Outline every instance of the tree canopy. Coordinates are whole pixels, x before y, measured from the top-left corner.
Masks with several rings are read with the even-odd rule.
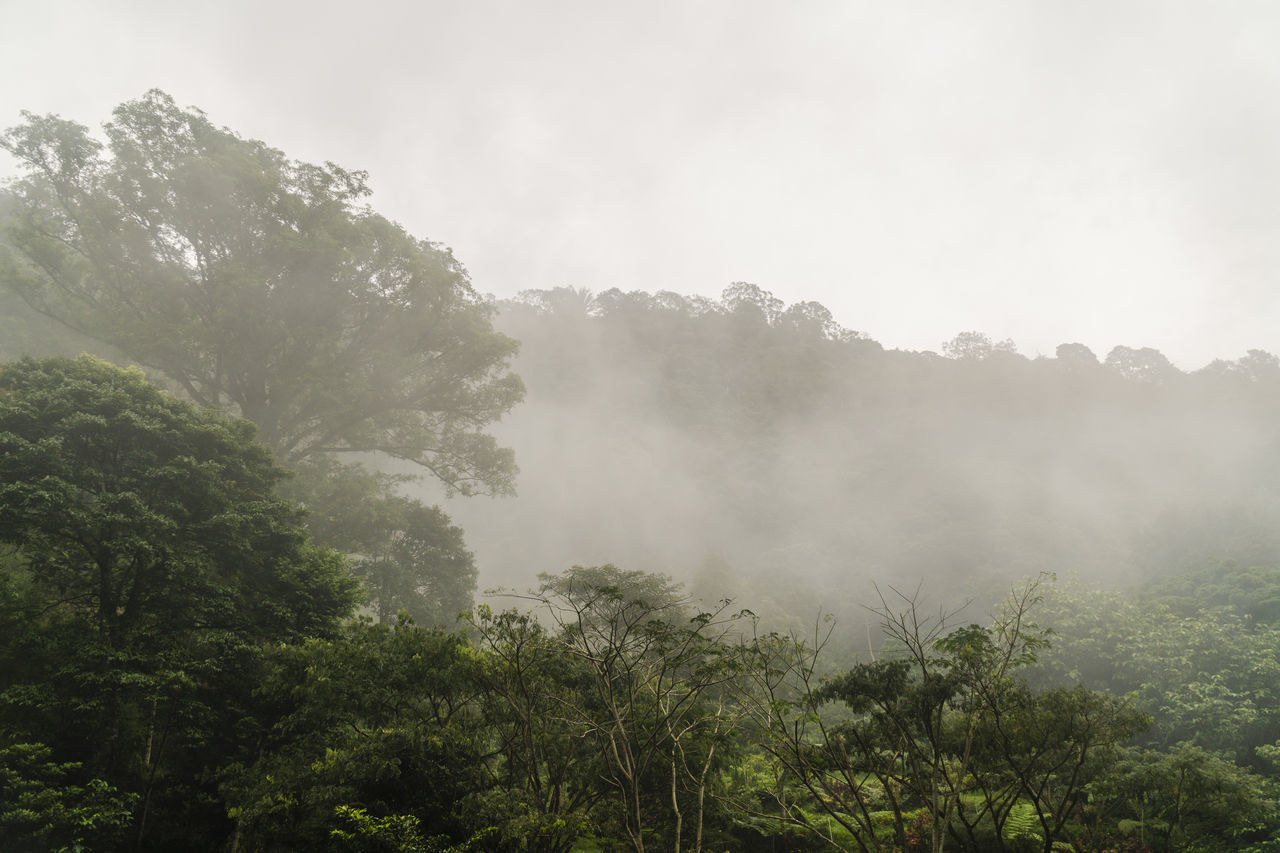
[[[177,634],[198,628],[241,631],[254,636],[288,637],[312,634],[351,609],[354,584],[342,572],[336,555],[313,548],[306,540],[300,511],[272,494],[284,472],[275,465],[268,450],[253,440],[253,427],[170,397],[148,383],[139,371],[127,371],[85,355],[77,359],[23,360],[0,368],[0,541],[16,546],[28,564],[32,584],[44,591],[49,608],[90,615],[101,635],[113,646],[123,646],[143,631]]]
[[[466,548],[462,529],[451,524],[447,515],[440,509],[394,492],[402,478],[371,472],[360,466],[338,464],[329,459],[301,466],[287,489],[306,503],[312,535],[325,544],[346,553],[353,573],[363,581],[371,606],[381,623],[392,623],[403,610],[419,625],[449,626],[455,622],[459,614],[471,607],[477,576],[473,554]]]
[[[262,646],[335,635],[356,602],[357,583],[344,571],[341,555],[308,542],[301,510],[273,493],[285,473],[254,438],[254,426],[174,398],[148,383],[142,374],[83,355],[76,359],[24,360],[0,367],[0,655],[0,800],[7,800],[0,824],[36,849],[105,849],[150,849],[201,849],[183,842],[187,822],[223,821],[213,771],[241,749],[252,750],[258,725],[243,712],[256,683],[256,661]],[[127,823],[131,843],[114,837]]]
[[[369,193],[365,173],[289,160],[278,150],[215,125],[199,109],[180,109],[168,94],[156,90],[116,108],[102,144],[80,123],[24,112],[25,122],[0,137],[0,145],[18,159],[26,175],[11,184],[11,211],[0,237],[0,283],[18,291],[34,308],[168,376],[198,403],[226,408],[258,424],[259,436],[287,461],[335,451],[375,451],[419,463],[453,491],[509,493],[515,471],[513,456],[483,431],[522,397],[522,383],[506,369],[517,343],[492,329],[490,305],[474,293],[465,270],[446,247],[415,237],[361,203]]]

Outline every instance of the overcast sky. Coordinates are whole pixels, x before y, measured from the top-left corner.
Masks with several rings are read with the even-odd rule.
[[[752,281],[787,301],[819,300],[841,321],[892,348],[934,349],[964,329],[1013,338],[1024,355],[1052,354],[1058,343],[1080,341],[1103,356],[1116,344],[1157,347],[1185,370],[1256,347],[1280,353],[1280,3],[1017,0],[1010,2],[759,2],[755,0],[354,2],[223,0],[217,3],[0,1],[0,124],[16,124],[21,110],[53,112],[98,128],[115,105],[156,86],[242,135],[264,140],[293,157],[368,170],[376,208],[417,234],[453,247],[479,291],[500,296],[563,285],[717,295],[732,281]]]

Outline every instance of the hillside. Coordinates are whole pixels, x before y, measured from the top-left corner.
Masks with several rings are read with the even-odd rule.
[[[886,350],[866,335],[840,328],[819,304],[786,307],[761,289],[737,284],[719,302],[660,293],[535,291],[499,304],[498,329],[523,342],[515,368],[528,386],[527,399],[494,430],[520,464],[517,499],[453,499],[446,504],[477,553],[482,586],[528,585],[538,573],[607,561],[670,574],[723,594],[726,583],[786,597],[818,600],[870,580],[969,591],[1041,571],[1075,574],[1092,581],[1122,586],[1219,562],[1272,563],[1280,558],[1276,420],[1280,409],[1280,362],[1260,350],[1185,374],[1152,349],[1117,346],[1101,359],[1080,344],[1063,344],[1054,357],[1029,358],[979,333],[961,333],[938,353]]]

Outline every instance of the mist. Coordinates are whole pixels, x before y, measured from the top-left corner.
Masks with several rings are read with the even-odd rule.
[[[368,169],[372,208],[456,253],[477,291],[496,303],[495,325],[523,346],[512,367],[528,386],[527,398],[489,429],[520,465],[516,498],[453,498],[427,479],[412,494],[443,506],[465,531],[486,587],[521,586],[571,565],[607,563],[671,574],[711,598],[744,592],[787,599],[784,609],[858,598],[869,583],[926,584],[962,596],[1045,570],[1119,586],[1223,560],[1275,560],[1271,379],[1248,374],[1246,351],[1275,351],[1276,108],[1275,9],[1262,3],[1210,10],[1183,3],[1033,7],[1001,2],[961,11],[930,1],[889,10],[864,4],[820,4],[784,14],[761,3],[634,11],[567,2],[534,11],[507,5],[376,7],[362,23],[310,8],[157,14],[153,3],[136,2],[55,19],[30,10],[6,59],[16,85],[0,95],[0,112],[57,111],[87,120],[155,85],[295,157]],[[98,345],[63,340],[6,296],[6,352],[75,352]],[[104,70],[73,88],[23,70],[56,43]],[[780,302],[756,324],[720,300],[721,289],[742,279]],[[784,313],[811,301],[860,335],[805,334]],[[1013,345],[976,358],[947,358],[946,342],[966,330]],[[348,62],[317,64],[317,46],[339,44]]]
[[[168,850],[743,850],[1253,850],[1280,846],[1280,249],[1280,5],[1260,2],[871,2],[607,4],[582,0],[178,5],[151,0],[7,7],[0,43],[0,396],[0,823],[21,849]]]
[[[1280,560],[1274,469],[1279,459],[1273,392],[1280,374],[1273,357],[1259,351],[1184,374],[1154,349],[1119,345],[1099,359],[1081,345],[1063,347],[1056,357],[1027,358],[979,334],[956,337],[978,345],[952,354],[887,350],[868,335],[794,322],[796,311],[777,310],[771,318],[755,305],[655,294],[558,290],[501,303],[496,326],[524,343],[514,367],[527,383],[527,399],[494,428],[499,440],[514,449],[520,468],[517,498],[461,498],[444,501],[477,555],[481,587],[528,588],[540,573],[603,563],[669,574],[710,600],[729,595],[794,618],[867,600],[873,584],[910,589],[922,584],[937,600],[989,599],[1017,579],[1047,571],[1103,587],[1129,587],[1220,563],[1267,564]],[[772,295],[756,288],[767,311]]]

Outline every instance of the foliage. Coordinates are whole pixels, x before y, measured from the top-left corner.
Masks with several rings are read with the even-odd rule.
[[[628,475],[610,479],[644,512],[623,512],[621,526],[725,553],[707,598],[812,563],[825,579],[764,593],[784,615],[801,595],[859,600],[849,563],[901,577],[987,571],[997,581],[1030,561],[1047,566],[1137,567],[1149,581],[1141,595],[1019,588],[1008,607],[979,625],[940,610],[935,618],[919,597],[889,594],[872,607],[883,637],[865,659],[833,654],[845,638],[751,633],[726,600],[701,611],[668,578],[604,565],[542,576],[532,613],[475,608],[465,633],[423,627],[449,625],[471,603],[475,565],[459,531],[440,510],[404,496],[404,479],[341,463],[334,454],[369,450],[422,464],[449,489],[466,493],[510,491],[511,454],[484,433],[522,394],[506,367],[515,349],[450,254],[363,208],[364,174],[291,161],[159,93],[120,106],[103,145],[70,121],[28,115],[3,143],[27,168],[1,199],[0,301],[7,354],[46,336],[3,300],[35,309],[159,371],[194,401],[244,416],[258,428],[183,403],[91,357],[0,367],[0,832],[8,849],[522,851],[580,850],[1268,850],[1278,846],[1280,563],[1274,441],[1280,359],[1261,351],[1184,374],[1151,348],[1114,347],[1103,362],[1080,343],[1059,346],[1056,359],[1020,357],[1012,343],[964,331],[934,353],[887,352],[821,307],[734,282],[720,298],[555,289],[505,304],[506,329],[536,342],[524,350],[547,421],[580,460],[593,458],[578,439],[667,452],[679,478],[652,471],[680,524],[664,524]],[[343,625],[356,596],[343,559],[308,541],[298,508],[281,499],[282,473],[256,434],[298,475],[284,487],[310,513],[310,533],[349,556],[379,620]],[[572,522],[572,510],[533,533],[503,530],[522,566],[541,537]],[[724,504],[739,526],[714,536],[692,512]],[[581,479],[562,462],[548,465],[557,485]]]
[[[8,630],[0,650],[0,730],[15,741],[47,744],[53,762],[66,772],[65,790],[114,791],[133,806],[128,835],[133,849],[163,849],[198,826],[204,837],[220,832],[222,818],[208,780],[213,768],[235,751],[242,704],[252,686],[258,644],[332,634],[354,604],[356,588],[336,554],[308,543],[298,510],[272,493],[283,473],[272,461],[270,451],[252,440],[253,426],[177,401],[147,383],[142,376],[83,355],[77,359],[25,360],[0,367],[0,540],[12,548],[0,563],[0,623]]]
[[[969,850],[1003,849],[1035,841],[1048,853],[1072,830],[1074,804],[1087,783],[1105,771],[1112,751],[1149,721],[1125,702],[1082,690],[1035,695],[1014,673],[1032,664],[1047,645],[1047,633],[1029,619],[1040,598],[1038,582],[1016,590],[990,626],[948,627],[946,613],[926,617],[913,597],[899,594],[897,607],[882,598],[879,613],[888,643],[881,656],[818,684],[815,675],[821,635],[811,644],[792,636],[768,635],[752,644],[751,693],[745,698],[760,731],[760,745],[777,763],[773,802],[779,819],[816,836],[835,849],[871,852],[921,847],[940,852],[949,841]],[[844,706],[839,714],[821,706],[835,701]]]
[[[357,623],[343,636],[281,647],[270,652],[255,700],[256,716],[269,722],[256,753],[222,770],[222,793],[237,824],[237,835],[248,850],[324,849],[330,840],[335,809],[345,806],[364,809],[380,825],[379,833],[400,833],[402,840],[470,837],[460,813],[462,800],[471,792],[484,789],[485,736],[479,711],[474,661],[464,636],[420,629],[403,620],[394,626]]]
[[[302,464],[286,491],[308,508],[309,530],[318,541],[346,553],[352,572],[361,580],[379,622],[391,623],[402,610],[419,625],[449,628],[455,625],[459,614],[471,607],[477,574],[472,553],[465,546],[463,532],[437,507],[429,506],[395,491],[404,479],[373,473],[359,465],[342,465],[326,458]]]
[[[5,225],[0,280],[40,311],[166,374],[202,406],[226,407],[258,425],[260,437],[288,461],[334,451],[377,451],[418,463],[453,490],[510,492],[514,468],[511,454],[482,430],[520,399],[523,386],[505,369],[516,343],[492,331],[489,308],[472,290],[465,271],[446,248],[413,237],[360,204],[369,193],[364,173],[288,160],[281,152],[212,124],[200,110],[181,110],[167,94],[153,90],[140,99],[121,104],[105,127],[106,147],[73,121],[24,113],[25,123],[9,130],[0,142],[27,172],[11,186],[14,213]]]
[[[123,370],[87,356],[76,359],[24,360],[0,368],[0,541],[17,546],[27,561],[30,581],[47,613],[89,620],[109,648],[121,649],[162,636],[168,639],[194,629],[230,631],[246,637],[296,637],[326,630],[351,607],[353,584],[343,577],[334,555],[308,546],[297,509],[271,495],[283,472],[272,463],[269,451],[252,441],[253,428],[170,398],[147,383],[140,372]]]
[[[1221,757],[1189,744],[1179,744],[1167,752],[1137,749],[1126,751],[1106,779],[1094,785],[1091,795],[1098,807],[1110,808],[1124,815],[1116,824],[1121,833],[1134,837],[1154,851],[1201,851],[1241,849],[1276,837],[1277,820],[1274,785]]]
[[[1152,589],[1158,600],[1146,602],[1114,593],[1092,592],[1065,585],[1050,598],[1048,616],[1058,625],[1062,642],[1041,660],[1033,682],[1040,685],[1081,682],[1090,687],[1132,697],[1136,705],[1154,715],[1154,724],[1141,743],[1163,751],[1185,741],[1215,752],[1225,752],[1244,767],[1264,768],[1255,750],[1280,738],[1280,629],[1270,625],[1251,624],[1229,609],[1220,608],[1184,616],[1169,610],[1163,602],[1169,598]]]
[[[1013,341],[1009,339],[994,343],[985,333],[973,331],[960,333],[942,345],[943,354],[949,358],[965,360],[983,360],[999,354],[1016,354],[1017,350]]]
[[[1133,595],[1093,592],[1068,585],[1055,591],[1046,610],[1059,628],[1060,644],[1042,658],[1032,675],[1036,685],[1077,681],[1127,697],[1154,719],[1150,730],[1114,760],[1107,773],[1091,785],[1088,828],[1093,837],[1128,833],[1155,850],[1265,849],[1280,822],[1273,810],[1277,766],[1270,745],[1280,738],[1280,699],[1277,695],[1280,637],[1275,627],[1249,620],[1213,599],[1218,592],[1228,599],[1235,584],[1252,587],[1266,572],[1222,572],[1213,594],[1208,576],[1191,577]],[[1193,613],[1179,590],[1206,589],[1203,603],[1213,608]],[[1183,612],[1169,610],[1170,602]]]
[[[78,764],[52,762],[50,748],[42,744],[15,743],[0,749],[0,833],[5,839],[5,849],[17,853],[69,853],[118,842],[121,831],[129,823],[135,797],[121,794],[102,779],[92,779],[82,786],[67,783],[67,777],[80,768]]]
[[[1080,836],[1078,808],[1087,789],[1107,777],[1116,761],[1118,748],[1151,725],[1151,717],[1135,708],[1128,700],[1078,687],[1033,692],[1021,683],[1005,693],[980,722],[974,741],[973,787],[979,794],[968,808],[957,815],[970,842],[976,844],[988,831],[1006,839],[1038,839],[1045,851],[1051,851],[1055,843]]]
[[[397,494],[385,481],[330,459],[336,453],[358,451],[410,460],[439,480],[449,493],[511,493],[516,470],[511,453],[483,431],[522,397],[522,384],[506,370],[517,344],[491,329],[491,307],[473,292],[464,268],[441,246],[414,238],[362,204],[369,192],[364,173],[288,160],[281,152],[214,125],[198,109],[181,110],[167,94],[154,90],[117,108],[101,143],[73,121],[29,114],[0,140],[26,172],[0,199],[0,285],[8,302],[19,295],[44,323],[55,320],[100,346],[159,371],[197,403],[246,417],[287,465],[325,471],[300,498],[321,506],[338,491],[365,490],[366,523],[349,553],[384,622],[403,607],[424,623],[450,624],[471,602],[476,573],[459,531],[442,512]],[[312,530],[319,543],[346,550],[319,522]]]
[[[869,660],[822,661],[827,635],[755,634],[727,602],[700,613],[669,578],[600,565],[543,577],[530,613],[476,608],[465,634],[365,621],[338,627],[354,596],[337,556],[307,543],[299,510],[274,495],[282,475],[249,427],[172,399],[132,373],[84,356],[0,367],[0,539],[0,733],[0,822],[26,848],[173,849],[210,850],[477,850],[566,853],[576,848],[798,850],[1260,850],[1276,845],[1276,757],[1280,755],[1279,630],[1262,618],[1272,578],[1263,568],[1190,576],[1137,597],[1028,583],[983,625],[925,611],[918,597],[890,591],[874,609],[883,633]],[[345,480],[321,468],[311,507],[333,539],[357,544],[385,507],[365,499],[395,481],[357,470]],[[436,529],[447,551],[462,545]]]
[[[1144,583],[1234,559],[1242,566],[1280,565],[1280,494],[1273,426],[1280,412],[1274,356],[1258,350],[1199,371],[1172,368],[1158,383],[1100,358],[1080,343],[1032,357],[1001,351],[979,358],[944,358],[936,353],[887,350],[863,335],[820,332],[823,323],[790,322],[791,309],[762,287],[737,284],[719,298],[689,297],[661,291],[536,290],[499,304],[498,328],[524,342],[515,369],[527,380],[530,399],[510,416],[509,434],[529,443],[522,461],[522,497],[508,504],[450,508],[475,547],[514,585],[520,571],[555,570],[589,554],[683,574],[713,553],[732,563],[760,613],[802,625],[822,601],[849,602],[839,621],[862,648],[863,622],[856,602],[874,598],[870,581],[889,577],[908,587],[921,578],[948,600],[995,596],[1015,578],[1040,571],[1078,572],[1103,585],[1122,578]],[[835,644],[855,645],[838,632]]]
[[[1161,605],[1182,618],[1194,617],[1205,611],[1228,609],[1251,624],[1274,625],[1280,622],[1280,566],[1244,566],[1231,563],[1219,563],[1181,574],[1147,586],[1140,591],[1141,600]]]
[[[498,612],[481,605],[469,619],[478,640],[481,693],[486,722],[496,742],[499,759],[493,770],[496,788],[473,796],[468,804],[480,824],[494,826],[499,831],[489,844],[497,851],[535,849],[551,853],[565,853],[592,824],[590,812],[601,799],[600,787],[592,781],[600,776],[599,757],[580,733],[573,709],[586,705],[591,674],[568,649],[530,614],[511,610]]]
[[[729,641],[738,618],[725,601],[713,612],[690,613],[678,587],[665,577],[606,566],[573,569],[558,576],[542,576],[542,585],[532,596],[558,630],[560,643],[587,676],[580,698],[565,705],[564,712],[571,725],[594,746],[600,774],[622,819],[621,828],[636,853],[664,843],[685,850],[685,820],[691,820],[692,851],[702,851],[707,792],[726,756],[724,749],[733,730],[727,687],[738,674],[738,659]]]

